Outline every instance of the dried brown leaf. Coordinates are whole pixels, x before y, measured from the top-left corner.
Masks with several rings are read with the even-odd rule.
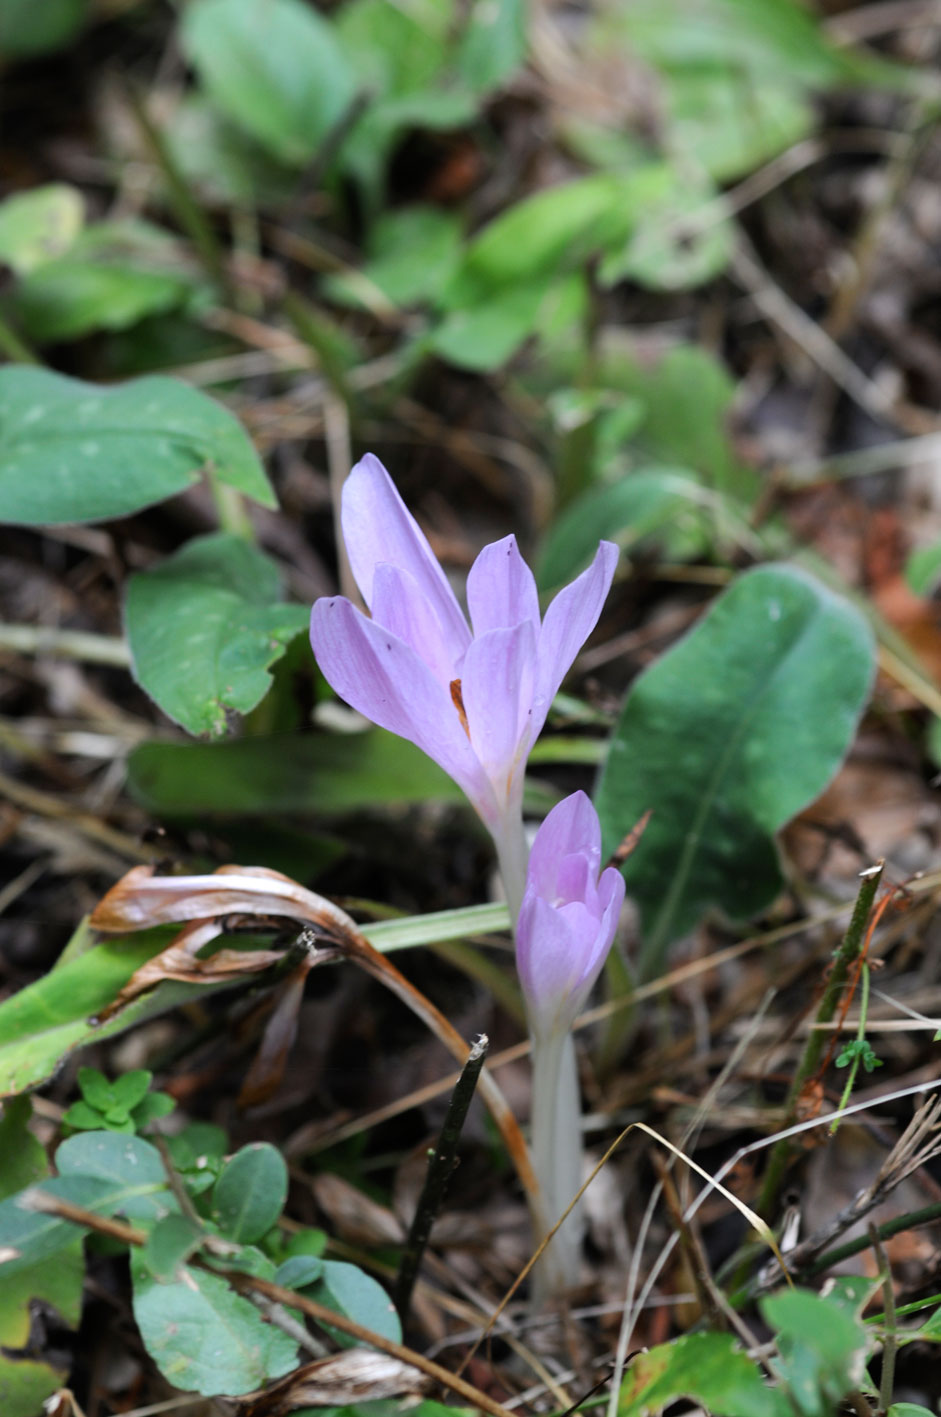
[[[431,1379],[416,1368],[396,1358],[365,1348],[352,1348],[301,1367],[239,1408],[242,1417],[279,1417],[306,1406],[324,1407],[345,1406],[366,1401],[424,1394],[432,1387]]]

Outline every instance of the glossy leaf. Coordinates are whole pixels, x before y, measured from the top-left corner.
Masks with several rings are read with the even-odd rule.
[[[225,1163],[213,1192],[213,1215],[222,1232],[229,1238],[241,1243],[249,1243],[261,1239],[277,1222],[287,1197],[288,1179],[287,1166],[281,1153],[269,1143],[254,1143],[243,1147]]]
[[[194,1268],[186,1268],[183,1280],[163,1284],[154,1278],[140,1255],[132,1256],[133,1312],[145,1346],[166,1380],[178,1388],[209,1396],[242,1394],[258,1388],[291,1370],[297,1362],[297,1344],[264,1318],[250,1301],[236,1294],[222,1277]]]
[[[184,10],[181,32],[182,45],[216,106],[232,121],[280,160],[299,167],[307,163],[351,103],[354,92],[353,75],[331,24],[316,9],[297,0],[199,0]]]
[[[267,670],[308,622],[308,608],[279,602],[280,580],[277,568],[262,552],[232,533],[218,533],[193,540],[150,571],[138,573],[128,581],[125,618],[135,677],[168,716],[194,734],[224,735],[229,711],[248,713],[271,687]]]
[[[93,385],[34,367],[10,366],[0,369],[0,521],[18,524],[51,524],[94,521],[127,515],[182,491],[199,480],[204,470],[268,507],[276,503],[253,446],[234,417],[214,400],[174,379],[154,375],[112,387]]]
[[[640,907],[643,925],[642,971],[657,969],[667,944],[692,928],[710,906],[737,920],[747,918],[769,905],[782,883],[774,834],[824,790],[848,750],[871,686],[874,663],[872,634],[860,615],[849,603],[797,568],[773,564],[744,574],[717,600],[700,623],[635,682],[615,728],[596,800],[609,852],[649,808],[653,816],[625,871],[629,891]]]

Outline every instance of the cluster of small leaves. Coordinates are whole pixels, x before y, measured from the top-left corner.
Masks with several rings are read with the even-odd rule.
[[[167,1093],[149,1090],[153,1075],[146,1069],[136,1069],[123,1074],[112,1083],[97,1068],[83,1067],[78,1070],[77,1082],[82,1096],[63,1114],[63,1124],[76,1131],[104,1130],[135,1134],[174,1110],[175,1103]]]
[[[245,1393],[291,1371],[298,1363],[297,1340],[268,1321],[248,1299],[235,1292],[220,1269],[261,1277],[292,1289],[396,1342],[402,1334],[392,1303],[377,1282],[354,1265],[322,1258],[327,1237],[319,1230],[301,1229],[286,1235],[278,1228],[288,1191],[287,1167],[279,1151],[267,1143],[250,1144],[229,1156],[224,1131],[206,1123],[192,1123],[157,1146],[133,1134],[134,1120],[167,1114],[163,1093],[145,1093],[150,1075],[138,1070],[110,1083],[93,1069],[82,1069],[83,1102],[75,1104],[80,1125],[98,1108],[110,1129],[80,1131],[57,1146],[54,1178],[46,1178],[44,1158],[28,1131],[29,1103],[7,1104],[1,1126],[6,1147],[0,1169],[0,1281],[6,1301],[0,1308],[0,1338],[10,1338],[2,1319],[17,1303],[25,1315],[29,1299],[44,1296],[55,1273],[54,1298],[61,1313],[77,1322],[76,1303],[82,1280],[80,1242],[87,1230],[53,1213],[56,1202],[69,1203],[102,1217],[121,1217],[142,1233],[143,1243],[130,1249],[134,1315],[145,1345],[167,1380],[180,1388],[208,1395]],[[24,1368],[10,1375],[0,1362],[0,1391],[5,1417],[32,1417],[33,1386],[22,1384]],[[329,1335],[343,1347],[350,1341],[328,1325]],[[60,1292],[67,1278],[74,1288],[68,1301]]]

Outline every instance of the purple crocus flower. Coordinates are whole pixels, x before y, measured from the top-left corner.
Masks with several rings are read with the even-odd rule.
[[[482,549],[466,581],[469,623],[426,539],[379,460],[369,454],[355,466],[342,491],[342,531],[353,574],[372,617],[366,617],[343,596],[318,599],[312,608],[311,641],[321,670],[338,695],[377,724],[414,742],[459,784],[495,838],[513,914],[518,910],[525,862],[521,809],[525,763],[554,697],[577,652],[597,622],[615,570],[619,551],[612,543],[602,542],[591,566],[556,596],[541,619],[535,582],[511,535]]]
[[[601,831],[597,814],[589,798],[581,790],[563,800],[550,811],[536,834],[529,860],[525,892],[516,930],[516,962],[526,1001],[532,1032],[537,1039],[568,1031],[586,1001],[611,946],[625,892],[625,880],[614,866],[601,871]]]

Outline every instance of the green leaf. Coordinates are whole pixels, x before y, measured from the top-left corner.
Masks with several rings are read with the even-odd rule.
[[[181,491],[198,481],[204,470],[268,507],[276,505],[274,497],[252,445],[235,418],[214,400],[174,379],[154,375],[112,387],[96,386],[33,367],[11,366],[0,369],[0,504],[3,522],[28,525],[92,521],[128,515]]]
[[[887,1411],[887,1417],[936,1417],[929,1409],[918,1404],[906,1402],[892,1404]]]
[[[358,307],[369,304],[369,291],[364,289],[364,281],[379,290],[395,305],[404,306],[434,301],[456,266],[459,255],[462,222],[457,215],[432,206],[416,205],[383,213],[371,227],[368,244],[369,258],[360,272],[329,276],[324,283],[324,290],[332,299]]]
[[[688,172],[680,165],[664,165],[651,171],[648,197],[626,242],[610,246],[603,257],[598,272],[599,281],[607,287],[627,278],[655,291],[693,288],[719,275],[729,263],[734,245],[734,232],[717,190],[697,167]],[[659,179],[654,188],[654,173]]]
[[[941,579],[941,541],[919,548],[910,554],[905,565],[905,579],[909,587],[916,595],[924,597],[931,595]]]
[[[67,1125],[78,1130],[100,1130],[105,1126],[104,1114],[98,1111],[85,1102],[79,1100],[66,1110],[62,1119]]]
[[[847,1394],[858,1389],[864,1380],[869,1338],[861,1321],[843,1307],[807,1291],[793,1289],[764,1299],[759,1304],[763,1319],[776,1329],[780,1357],[775,1364],[801,1417],[828,1417]]]
[[[694,473],[685,469],[657,468],[634,469],[617,481],[589,491],[572,502],[552,524],[538,562],[537,577],[540,587],[547,590],[568,582],[591,561],[601,539],[611,539],[626,550],[648,541],[657,544],[668,559],[685,560],[700,554],[707,544],[704,507],[707,498]]]
[[[35,1417],[45,1400],[62,1385],[67,1375],[58,1369],[54,1360],[26,1357],[26,1350],[34,1348],[32,1337],[34,1306],[40,1303],[53,1309],[61,1321],[74,1328],[79,1324],[84,1267],[80,1238],[76,1236],[52,1266],[44,1263],[22,1267],[14,1275],[0,1267],[0,1409],[6,1417]],[[0,1119],[0,1197],[5,1198],[47,1175],[48,1167],[44,1149],[28,1128],[32,1109],[29,1099],[7,1101]]]
[[[181,31],[182,46],[215,104],[230,119],[281,161],[294,166],[306,166],[354,97],[354,77],[331,24],[312,7],[295,0],[199,0],[184,10]]]
[[[294,1255],[285,1260],[278,1268],[274,1276],[274,1282],[284,1287],[299,1289],[312,1284],[323,1275],[324,1262],[318,1257],[313,1255]]]
[[[874,657],[871,631],[856,609],[807,574],[790,566],[768,565],[739,576],[696,627],[635,682],[616,726],[596,799],[608,853],[648,808],[653,816],[625,871],[629,891],[640,907],[643,925],[642,973],[657,969],[667,944],[692,928],[709,907],[718,907],[733,919],[745,919],[769,905],[782,884],[774,834],[824,789],[848,750],[872,683]]]
[[[315,812],[323,816],[426,801],[463,802],[463,795],[446,774],[410,743],[380,729],[351,734],[278,735],[196,744],[154,741],[139,745],[128,758],[131,793],[152,813],[168,817],[242,814],[277,815]]]
[[[323,1261],[322,1275],[317,1282],[306,1290],[310,1297],[372,1331],[395,1342],[402,1342],[401,1325],[393,1303],[386,1292],[378,1282],[355,1265],[337,1261]],[[340,1346],[349,1347],[358,1341],[337,1330],[329,1330]]]
[[[170,927],[112,939],[56,965],[49,973],[0,1003],[0,1097],[15,1095],[39,1084],[52,1075],[72,1052],[81,1047],[117,1035],[133,1025],[206,993],[199,985],[168,983],[133,1003],[101,1025],[95,1016],[115,999],[116,994],[138,968],[167,944],[176,931]]]
[[[163,1282],[171,1282],[179,1277],[178,1271],[205,1240],[205,1232],[198,1222],[186,1215],[174,1214],[162,1218],[154,1225],[142,1250],[143,1262],[156,1280]]]
[[[63,48],[75,37],[85,21],[88,6],[86,0],[43,0],[43,4],[36,4],[34,0],[0,0],[0,59],[23,59]]]
[[[668,77],[664,86],[672,148],[694,160],[716,181],[725,182],[739,178],[808,135],[814,127],[814,109],[802,86],[786,74],[776,77],[765,75],[758,79],[739,69],[719,63],[714,66],[684,70]]]
[[[58,182],[9,197],[0,204],[0,260],[21,276],[62,254],[70,247],[81,230],[84,220],[84,200],[78,189]]]
[[[169,1190],[166,1172],[159,1151],[145,1140],[108,1131],[81,1133],[62,1142],[56,1152],[55,1162],[61,1177],[75,1176],[90,1177],[127,1188],[148,1187],[155,1193],[132,1196],[122,1210],[131,1219],[158,1219],[177,1209],[177,1204]]]
[[[134,575],[128,583],[125,618],[135,677],[168,716],[192,733],[225,734],[227,711],[249,712],[271,687],[267,671],[293,637],[305,628],[310,613],[302,606],[278,603],[279,575],[276,566],[259,550],[232,533],[219,533],[194,539],[154,569]]]
[[[164,1283],[155,1280],[140,1255],[132,1255],[133,1311],[143,1342],[165,1378],[177,1388],[210,1396],[223,1395],[236,1396],[256,1389],[291,1370],[297,1364],[297,1345],[272,1324],[267,1323],[251,1302],[235,1294],[223,1278],[198,1269],[186,1268],[184,1281]]]
[[[548,292],[542,284],[525,284],[501,290],[490,298],[469,302],[466,308],[454,310],[446,316],[428,338],[428,347],[436,354],[461,368],[482,372],[494,370],[506,363],[519,347],[535,330],[541,305]]]
[[[146,1096],[153,1076],[151,1072],[145,1069],[131,1070],[115,1079],[112,1086],[115,1100],[119,1105],[130,1111],[136,1107]]]
[[[80,1067],[77,1074],[78,1085],[85,1102],[102,1114],[114,1103],[115,1093],[105,1074],[96,1068]]]
[[[618,1405],[619,1417],[651,1417],[677,1398],[687,1397],[707,1406],[713,1417],[790,1417],[791,1409],[783,1395],[767,1387],[758,1366],[741,1351],[729,1335],[708,1332],[688,1335],[641,1353],[633,1358],[621,1386]]]
[[[34,268],[21,281],[14,294],[13,309],[20,324],[31,338],[41,343],[71,340],[100,329],[124,330],[147,316],[177,308],[192,295],[197,283],[195,273],[183,265],[178,244],[163,231],[144,222],[129,220],[102,224],[84,230],[65,253]]]
[[[9,1254],[8,1258],[0,1259],[0,1290],[9,1278],[66,1250],[86,1232],[86,1228],[30,1207],[33,1192],[63,1200],[100,1215],[128,1214],[128,1208],[136,1208],[140,1201],[150,1202],[155,1198],[151,1184],[131,1184],[80,1174],[51,1178],[0,1202],[0,1254]],[[169,1204],[173,1204],[172,1197],[165,1191]]]
[[[213,1192],[213,1209],[214,1217],[224,1235],[240,1243],[247,1243],[259,1240],[274,1226],[279,1218],[287,1196],[288,1176],[286,1164],[280,1152],[269,1143],[254,1143],[241,1148],[224,1166]]]
[[[524,62],[527,44],[526,24],[527,10],[523,0],[480,0],[470,8],[470,15],[457,55],[457,70],[474,93],[483,95],[502,85]]]
[[[173,1097],[166,1093],[158,1091],[147,1094],[138,1105],[133,1108],[132,1117],[135,1128],[139,1131],[154,1121],[168,1115],[175,1110],[176,1103]]]

